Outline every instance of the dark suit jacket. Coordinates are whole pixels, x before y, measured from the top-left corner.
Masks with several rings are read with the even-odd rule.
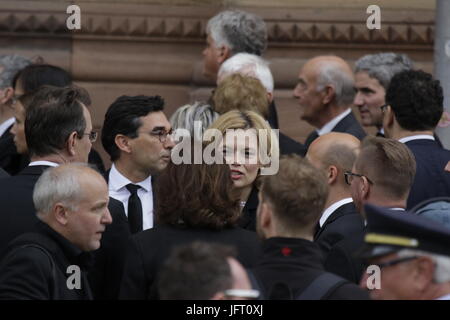
[[[340,207],[331,214],[325,222],[323,226],[319,229],[314,238],[314,242],[318,244],[325,256],[328,254],[332,247],[350,235],[363,230],[364,224],[360,214],[357,212],[353,202],[351,202]]]
[[[38,220],[36,216],[32,196],[34,187],[38,179],[45,169],[50,168],[47,166],[28,166],[16,176],[0,179],[0,202],[1,206],[0,223],[0,258],[7,244],[22,233],[30,232],[34,230],[34,225]]]
[[[157,299],[156,280],[161,266],[167,258],[173,248],[178,245],[187,244],[196,241],[201,241],[219,243],[234,246],[237,250],[238,255],[237,258],[243,265],[249,267],[255,264],[260,252],[260,244],[255,232],[251,232],[237,228],[226,229],[220,231],[201,228],[185,228],[166,225],[158,225],[155,228],[143,231],[131,237],[130,245],[128,249],[126,262],[121,284],[120,299]]]
[[[9,177],[10,176],[6,171],[1,168],[0,169],[0,179]]]
[[[257,188],[253,185],[251,192],[247,201],[242,211],[240,219],[238,223],[239,227],[251,231],[256,231],[256,215],[257,209],[259,202],[258,196],[258,192]]]
[[[326,258],[324,265],[326,270],[336,274],[358,285],[364,270],[364,261],[355,255],[363,247],[365,243],[364,241],[365,231],[363,230],[351,234],[331,248]]]
[[[305,155],[307,150],[305,146],[302,144],[289,137],[281,132],[279,132],[279,143],[280,153],[281,155],[294,154],[300,155],[302,157],[306,156]]]
[[[366,133],[352,112],[351,112],[338,123],[331,131],[336,132],[347,133],[352,135],[361,140],[366,136]],[[316,131],[314,130],[307,138],[305,142],[305,147],[309,149],[309,146],[318,136]]]
[[[321,253],[319,248],[315,243],[303,239],[274,237],[268,239],[263,242],[263,256],[258,262],[257,266],[251,269],[259,283],[263,292],[265,299],[281,299],[285,300],[292,299],[300,294],[319,276],[325,273],[321,259]],[[324,300],[333,299],[369,299],[368,293],[362,290],[352,283],[346,282],[330,291],[327,296],[323,297]],[[282,295],[275,290],[280,284],[287,289]]]
[[[450,160],[450,151],[440,147],[436,141],[423,139],[406,142],[405,144],[412,152],[414,154],[416,161],[416,175],[407,202],[407,209],[410,209],[419,203],[430,198],[448,196],[450,195],[450,172],[445,172],[444,168]]]
[[[112,217],[113,223],[107,226],[102,236],[100,248],[94,252],[94,265],[89,275],[89,279],[95,299],[108,300],[113,300],[118,298],[125,259],[128,241],[131,234],[128,222],[122,202],[110,197],[108,208]]]
[[[13,138],[14,138],[10,131],[12,126],[7,129],[7,131],[0,137],[0,167],[7,171],[11,175],[16,175],[21,171],[28,165],[29,161],[28,156],[19,154],[17,151]]]
[[[21,235],[12,242],[8,249],[8,253],[0,265],[0,299],[14,300],[18,299],[46,300],[56,299],[61,300],[91,300],[92,296],[86,277],[86,271],[90,261],[90,253],[84,253],[61,235],[42,222],[37,222],[35,232]],[[73,275],[73,271],[67,272],[67,268],[71,265],[77,265],[80,269],[80,280],[81,288],[69,289],[67,285],[68,278]],[[32,247],[28,245],[38,245],[42,248]]]
[[[131,234],[127,217],[122,202],[110,197],[108,207],[112,217],[112,224],[108,225],[102,236],[100,249],[94,251],[95,262],[94,266],[89,275],[89,279],[95,299],[110,300],[117,299],[119,295],[120,286],[126,255],[129,239]],[[109,177],[110,169],[103,174],[107,182],[109,182]],[[155,191],[155,177],[152,177],[152,190]],[[155,209],[155,196],[153,202]]]

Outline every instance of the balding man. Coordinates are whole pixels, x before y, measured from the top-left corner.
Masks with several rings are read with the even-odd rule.
[[[360,145],[360,141],[352,135],[344,133],[336,133],[332,132],[319,137],[311,144],[307,154],[307,159],[317,168],[325,173],[329,187],[329,192],[325,206],[326,209],[322,213],[317,230],[314,237],[315,242],[320,246],[325,256],[329,253],[330,249],[349,235],[363,230],[363,222],[361,217],[356,210],[352,200],[350,186],[345,183],[344,173],[352,168]]]
[[[108,189],[104,178],[94,170],[82,164],[68,164],[48,169],[41,176],[34,187],[33,200],[40,221],[36,224],[35,231],[21,235],[9,245],[7,253],[0,266],[0,299],[15,299],[52,300],[57,299],[84,300],[93,299],[85,272],[89,259],[87,252],[99,249],[102,234],[106,226],[112,222],[111,216],[108,210]]]
[[[298,99],[301,108],[303,112],[301,118],[316,128],[306,139],[305,144],[307,148],[317,137],[330,132],[339,132],[348,133],[361,140],[366,134],[352,112],[351,107],[354,96],[354,82],[353,73],[349,65],[342,59],[336,56],[318,56],[306,62],[300,72],[298,79],[298,83],[294,90],[294,97]]]

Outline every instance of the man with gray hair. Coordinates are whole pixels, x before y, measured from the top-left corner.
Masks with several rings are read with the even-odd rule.
[[[23,162],[22,156],[17,151],[13,139],[14,138],[10,131],[15,122],[14,113],[14,106],[13,102],[14,98],[13,79],[15,75],[18,71],[31,64],[31,61],[19,55],[0,55],[0,167],[4,169],[11,174],[15,173],[19,164]]]
[[[450,300],[450,249],[448,245],[450,241],[450,231],[447,227],[429,219],[408,212],[400,213],[392,209],[370,205],[366,205],[365,210],[367,218],[367,231],[365,237],[365,247],[358,253],[367,263],[370,267],[361,280],[361,287],[370,289],[371,298],[379,300]]]
[[[216,82],[220,66],[228,59],[238,53],[246,53],[258,56],[262,56],[267,47],[267,28],[263,19],[257,15],[239,10],[227,10],[219,13],[208,21],[206,28],[207,37],[206,42],[206,47],[203,51],[203,72],[204,76]],[[272,103],[269,108],[269,122],[273,128],[278,129],[278,119],[275,107]]]
[[[24,234],[12,241],[0,266],[0,299],[67,300],[88,300],[93,299],[86,275],[86,270],[89,265],[90,256],[87,252],[100,248],[100,240],[107,225],[111,223],[112,219],[108,209],[109,198],[107,185],[103,177],[99,173],[83,164],[67,164],[46,170],[37,181],[33,194],[33,200],[39,220],[33,232]]]
[[[316,128],[306,139],[305,144],[307,148],[317,137],[330,132],[339,132],[348,133],[361,140],[366,134],[352,112],[351,107],[354,96],[354,82],[353,73],[349,65],[342,58],[335,56],[318,56],[309,60],[303,65],[298,78],[298,83],[293,92],[294,97],[298,99],[299,104],[302,110],[301,118]]]
[[[411,69],[413,64],[406,54],[384,53],[366,55],[355,62],[355,88],[356,94],[354,99],[354,103],[359,109],[361,120],[363,126],[375,126],[378,131],[376,135],[384,137],[383,122],[383,113],[380,107],[386,104],[385,99],[385,95],[391,80],[394,75],[402,71]]]

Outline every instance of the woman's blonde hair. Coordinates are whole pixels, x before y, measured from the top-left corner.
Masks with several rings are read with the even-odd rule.
[[[237,129],[241,129],[245,130],[250,129],[255,129],[259,144],[258,149],[260,158],[271,157],[269,158],[279,157],[279,150],[278,137],[268,123],[261,115],[253,111],[232,110],[220,116],[208,129],[216,129],[220,131],[223,138],[228,130]],[[260,144],[263,141],[267,147],[265,148],[261,148]],[[263,150],[267,150],[267,154],[262,154]],[[205,138],[208,138],[206,134]],[[264,136],[260,135],[264,134]]]

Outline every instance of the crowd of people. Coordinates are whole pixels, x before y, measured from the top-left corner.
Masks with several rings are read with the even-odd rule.
[[[439,82],[426,72],[415,69],[407,55],[388,52],[365,55],[355,62],[354,70],[342,57],[327,55],[313,57],[301,67],[293,94],[300,108],[289,112],[315,127],[302,144],[284,134],[279,126],[274,93],[274,81],[269,64],[262,56],[267,46],[266,22],[252,13],[227,9],[208,20],[206,46],[203,52],[205,75],[218,84],[208,100],[180,106],[169,119],[164,112],[164,99],[157,95],[120,96],[107,108],[101,131],[101,142],[112,163],[108,171],[92,145],[100,134],[92,129],[90,93],[73,83],[71,75],[63,69],[16,55],[0,55],[0,299],[86,300],[143,299],[266,299],[270,300],[371,299],[450,299],[450,155],[434,132],[443,113],[443,91]],[[363,128],[376,126],[376,136],[368,135]],[[358,107],[361,123],[353,113],[352,106]]]

